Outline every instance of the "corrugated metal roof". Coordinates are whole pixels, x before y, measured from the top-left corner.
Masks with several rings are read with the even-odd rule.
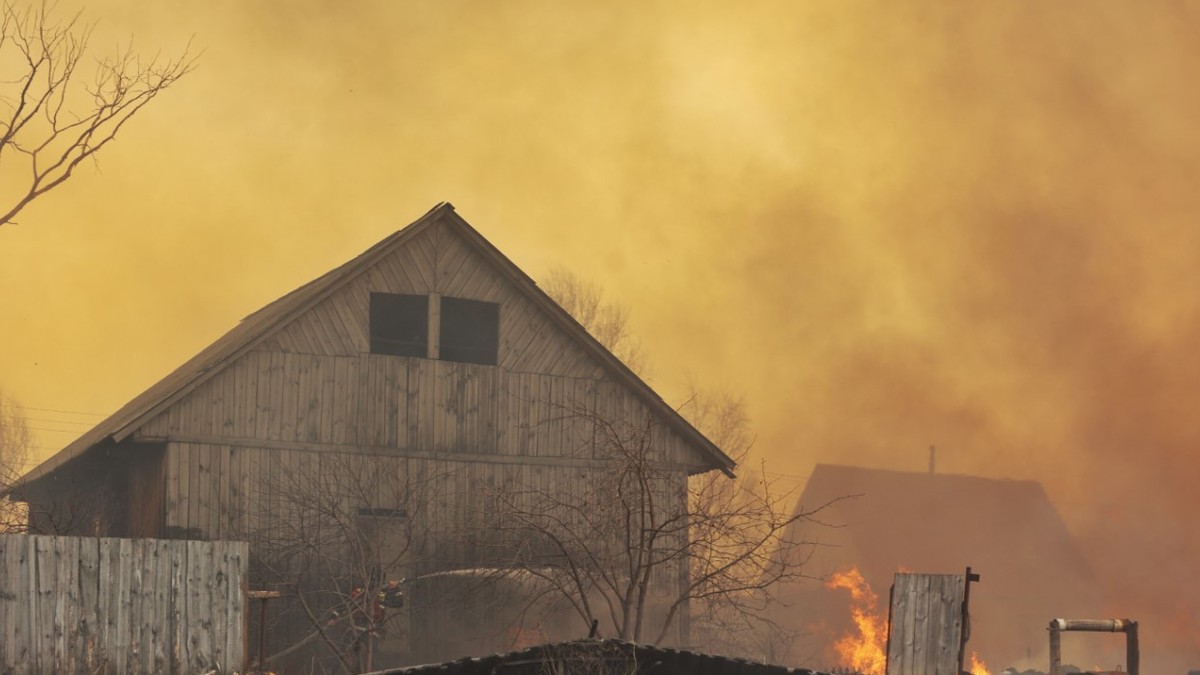
[[[639,394],[651,407],[659,410],[672,428],[697,445],[711,461],[710,467],[732,475],[734,461],[683,418],[622,362],[598,342],[572,317],[538,287],[535,282],[458,215],[449,202],[442,202],[414,222],[379,242],[360,255],[316,279],[303,285],[248,316],[223,336],[70,444],[24,476],[22,482],[29,483],[44,477],[107,438],[117,442],[134,433],[138,428],[293,319],[335,291],[395,248],[403,245],[435,222],[445,223],[457,232],[601,362],[610,374]]]
[[[612,639],[586,639],[536,646],[513,652],[468,658],[437,664],[422,665],[381,671],[371,675],[492,675],[502,673],[509,675],[540,675],[544,673],[592,675],[814,675],[817,671],[768,664],[683,650],[638,644]]]

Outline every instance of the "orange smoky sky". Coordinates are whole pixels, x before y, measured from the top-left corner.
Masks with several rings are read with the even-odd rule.
[[[1143,619],[1147,663],[1171,650],[1171,668],[1200,667],[1200,526],[1200,86],[1200,3],[1110,1],[989,3],[813,1],[561,3],[557,2],[230,0],[195,3],[88,2],[84,18],[99,21],[92,48],[101,53],[131,38],[141,53],[203,51],[198,69],[136,119],[99,161],[0,231],[0,386],[28,407],[43,457],[70,440],[64,422],[112,411],[259,307],[355,255],[445,199],[534,278],[565,264],[628,305],[648,357],[651,383],[671,398],[690,380],[745,396],[768,469],[798,482],[820,461],[922,471],[935,444],[939,470],[1041,480],[1113,592],[1113,613]]]

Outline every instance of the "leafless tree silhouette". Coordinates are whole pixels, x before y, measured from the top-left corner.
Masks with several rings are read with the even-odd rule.
[[[258,588],[281,591],[268,632],[274,653],[255,666],[266,671],[285,663],[317,672],[330,668],[353,674],[374,669],[381,649],[401,659],[409,641],[408,607],[404,606],[405,578],[424,541],[430,521],[430,475],[411,476],[404,458],[336,453],[305,453],[302,458],[271,474],[278,477],[272,484],[258,487],[247,498],[239,536],[251,543],[252,581]]]
[[[591,469],[587,479],[570,485],[510,486],[494,494],[492,530],[501,534],[506,549],[517,552],[510,564],[537,576],[571,605],[584,627],[597,620],[605,637],[658,644],[678,639],[680,622],[689,621],[691,611],[705,612],[706,637],[721,630],[752,630],[765,623],[775,583],[801,577],[810,547],[807,543],[787,539],[792,524],[817,512],[793,513],[761,473],[751,481],[731,480],[715,471],[683,481],[684,468],[663,456],[655,419],[650,414],[634,419],[611,419],[585,407],[567,407],[562,414],[585,419],[593,427],[603,449],[602,467]]]
[[[640,373],[646,365],[640,343],[630,331],[628,325],[629,312],[625,305],[607,300],[601,286],[583,278],[568,268],[559,266],[552,269],[540,285],[543,290],[574,318],[598,341],[633,370]]]
[[[194,68],[196,60],[186,49],[178,57],[142,59],[128,46],[107,57],[87,58],[93,26],[81,22],[79,14],[62,20],[55,17],[53,3],[41,2],[25,6],[6,1],[0,7],[0,174],[4,188],[0,189],[0,226],[11,222],[28,204],[67,181],[81,163],[96,156],[135,115]]]
[[[15,486],[29,462],[32,448],[33,439],[27,423],[23,408],[11,397],[0,390],[0,496],[0,527],[0,532],[24,532],[27,524],[26,511],[24,505],[12,499],[8,492]]]

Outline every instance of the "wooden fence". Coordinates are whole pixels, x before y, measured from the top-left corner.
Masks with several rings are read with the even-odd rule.
[[[224,674],[242,668],[245,650],[245,590],[248,556],[247,543],[11,535],[0,535],[0,674],[85,673],[165,673],[187,675],[215,670]]]
[[[958,675],[961,669],[964,607],[967,577],[961,574],[953,575],[897,573],[894,577],[890,610],[886,675]]]

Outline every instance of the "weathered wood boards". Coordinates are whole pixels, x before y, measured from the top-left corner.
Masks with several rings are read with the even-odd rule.
[[[891,603],[887,661],[887,675],[958,675],[963,628],[963,606],[966,584],[965,575],[909,574],[895,574]]]
[[[248,556],[246,543],[10,535],[0,535],[0,672],[13,675],[51,673],[201,673],[215,666],[225,673],[242,667],[245,646],[244,600]]]

